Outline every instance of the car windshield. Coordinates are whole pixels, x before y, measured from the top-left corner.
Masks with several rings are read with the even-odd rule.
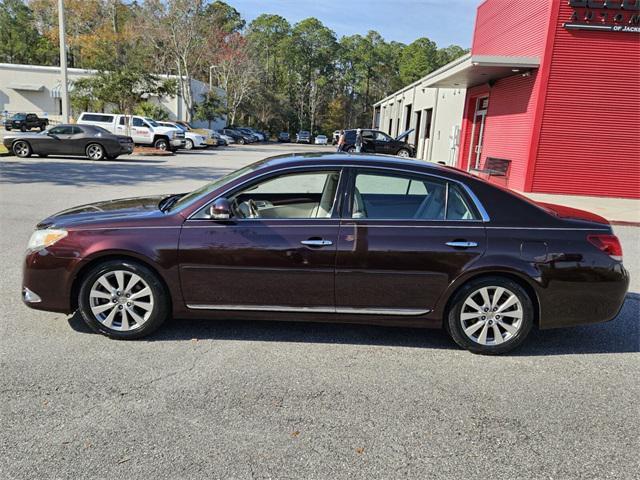
[[[14,120],[25,120],[26,118],[26,114],[16,114],[11,118]]]
[[[263,162],[259,161],[238,170],[232,172],[187,194],[183,196],[172,205],[169,211],[173,211],[181,209],[191,204],[200,198],[207,195],[222,186],[248,173],[257,169]]]

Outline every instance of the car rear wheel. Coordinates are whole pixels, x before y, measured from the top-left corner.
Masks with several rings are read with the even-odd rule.
[[[99,144],[93,143],[86,146],[86,156],[91,160],[97,161],[105,159],[105,149]]]
[[[240,138],[238,141],[238,142],[240,145],[244,145],[246,143],[244,139],[245,138]]]
[[[114,260],[97,265],[83,279],[79,294],[78,303],[80,312],[84,321],[92,330],[115,339],[134,339],[144,337],[159,328],[169,315],[170,309],[167,295],[160,279],[148,268],[135,262]]]
[[[487,277],[470,282],[454,295],[447,317],[447,328],[453,339],[458,345],[475,353],[484,354],[499,354],[508,352],[522,344],[531,330],[534,320],[534,310],[532,300],[524,288],[510,279],[502,277]]]
[[[27,130],[26,126],[24,125],[23,124],[20,128],[20,129],[22,132],[26,132]]]
[[[185,148],[187,150],[191,150],[194,148],[194,144],[192,140],[190,139],[186,139]]]
[[[401,149],[397,152],[397,156],[401,157],[406,158],[410,157],[410,152],[406,149]]]
[[[15,155],[21,158],[27,158],[31,156],[32,150],[28,142],[20,140],[15,142],[14,143],[12,149]]]

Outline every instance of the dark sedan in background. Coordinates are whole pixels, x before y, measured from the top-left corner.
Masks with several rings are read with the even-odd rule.
[[[408,143],[403,140],[415,130],[413,129],[408,130],[394,138],[385,133],[378,130],[366,129],[361,129],[363,143],[361,152],[394,155],[402,157],[415,157],[416,151],[414,145]],[[355,129],[345,130],[345,145],[342,150],[352,153],[356,151],[356,140],[357,134]]]
[[[129,154],[133,152],[134,143],[132,138],[127,136],[115,135],[101,127],[89,125],[61,124],[43,132],[37,133],[26,133],[6,134],[3,140],[5,147],[19,157],[26,158],[34,154],[44,157],[51,155],[85,156],[91,160],[115,159],[122,154]]]
[[[32,308],[72,314],[78,308],[85,322],[94,330],[114,338],[131,339],[149,335],[171,316],[179,318],[263,319],[275,311],[277,320],[326,321],[445,328],[457,344],[474,352],[492,354],[504,353],[522,344],[532,327],[551,328],[607,321],[618,315],[630,281],[622,262],[621,246],[606,219],[587,212],[532,201],[453,168],[389,156],[313,154],[273,157],[240,169],[191,193],[100,202],[63,211],[40,222],[30,240],[24,265],[23,301]]]

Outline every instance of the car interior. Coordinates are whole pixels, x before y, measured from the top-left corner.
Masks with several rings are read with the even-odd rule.
[[[328,172],[311,172],[300,174],[285,175],[260,183],[240,192],[229,199],[233,215],[238,218],[258,218],[281,219],[310,218],[330,218],[332,213],[340,175],[338,171]]]

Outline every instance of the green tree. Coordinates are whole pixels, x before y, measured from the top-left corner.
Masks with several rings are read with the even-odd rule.
[[[211,128],[211,123],[224,116],[226,112],[223,100],[212,92],[202,102],[195,104],[194,117],[197,120],[207,121],[209,129]]]
[[[438,68],[438,52],[437,45],[431,40],[427,38],[420,38],[404,48],[401,55],[399,68],[400,78],[404,84],[409,84],[419,79]]]
[[[224,2],[219,0],[216,0],[205,7],[203,14],[208,20],[210,28],[220,30],[228,34],[241,31],[244,27],[246,23],[239,12],[235,8]]]
[[[21,0],[4,0],[0,5],[0,62],[12,63],[33,64],[43,63],[47,64],[55,62],[59,50],[45,37],[38,31],[32,10]]]
[[[135,106],[133,112],[138,115],[151,118],[160,121],[164,121],[169,120],[169,112],[166,108],[159,104],[149,101],[142,101]]]

